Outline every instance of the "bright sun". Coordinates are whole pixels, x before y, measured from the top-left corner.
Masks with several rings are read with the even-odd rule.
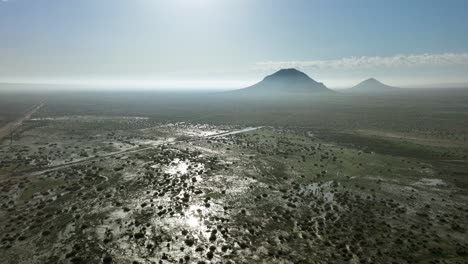
[[[215,1],[213,0],[176,0],[176,2],[177,4],[189,7],[205,7],[209,5]]]

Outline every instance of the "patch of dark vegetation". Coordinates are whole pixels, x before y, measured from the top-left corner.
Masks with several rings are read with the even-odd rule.
[[[338,133],[327,130],[325,131],[317,131],[317,137],[325,141],[331,141],[346,146],[356,148],[366,152],[373,152],[395,156],[434,160],[459,158],[459,155],[454,154],[450,148],[426,146],[402,140],[393,140],[376,137],[359,135],[354,133]]]

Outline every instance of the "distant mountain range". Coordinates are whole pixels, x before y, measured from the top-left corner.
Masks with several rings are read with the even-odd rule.
[[[396,91],[400,89],[400,88],[387,85],[373,78],[370,78],[350,88],[343,91],[350,92],[371,93],[387,92]]]
[[[282,69],[266,77],[261,81],[249,87],[233,91],[234,92],[240,94],[264,95],[287,94],[315,94],[319,93],[324,94],[332,94],[334,91],[326,87],[323,83],[315,81],[306,74],[294,68]],[[384,84],[374,78],[370,78],[358,84],[351,88],[341,91],[345,92],[362,93],[378,93],[395,91],[399,91],[400,88],[395,87]]]
[[[333,93],[333,91],[326,87],[323,83],[317,82],[304,73],[295,69],[282,69],[273,74],[266,77],[263,80],[256,84],[246,88],[237,90],[235,92],[247,94],[265,94],[269,95],[277,93],[280,94],[286,93],[290,94],[307,93]]]

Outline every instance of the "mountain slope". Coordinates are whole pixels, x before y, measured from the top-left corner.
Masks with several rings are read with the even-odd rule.
[[[317,82],[304,73],[295,69],[282,69],[273,74],[266,77],[260,82],[252,86],[242,89],[236,90],[236,92],[258,94],[262,94],[264,93],[269,95],[277,93],[288,93],[292,94],[297,93],[329,93],[333,91],[329,89],[322,83]]]

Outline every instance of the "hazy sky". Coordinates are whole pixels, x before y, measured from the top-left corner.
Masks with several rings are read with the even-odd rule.
[[[313,78],[331,87],[341,87],[355,84],[365,78],[374,77],[393,85],[415,85],[419,84],[468,82],[468,1],[436,0],[384,0],[325,0],[321,1],[305,0],[75,0],[0,0],[0,82],[34,82],[106,84],[130,86],[134,83],[162,87],[241,87],[259,80],[266,74],[283,67],[296,67],[303,70]]]

